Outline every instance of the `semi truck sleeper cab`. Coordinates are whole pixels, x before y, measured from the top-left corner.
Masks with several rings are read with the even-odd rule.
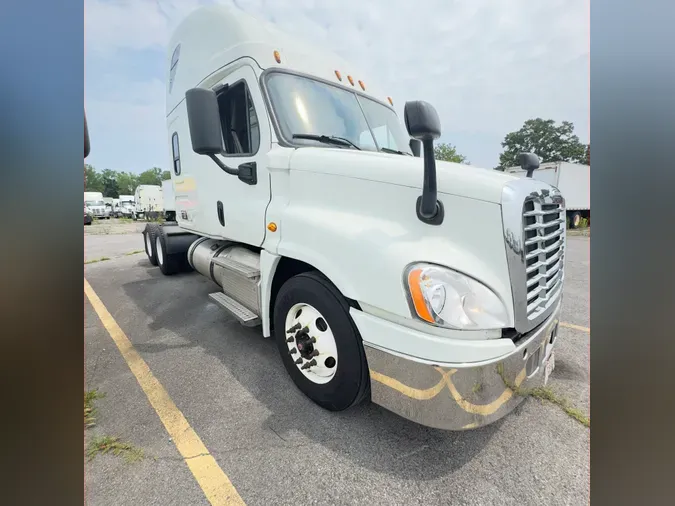
[[[210,5],[188,14],[173,34],[167,56],[166,120],[175,205],[175,222],[147,225],[143,234],[149,260],[168,275],[190,267],[213,281],[215,289],[209,298],[247,326],[260,326],[263,336],[275,338],[283,364],[299,389],[320,406],[337,412],[367,399],[420,424],[450,430],[475,428],[493,422],[510,412],[521,400],[513,387],[528,388],[545,383],[552,367],[564,276],[565,202],[559,191],[540,181],[434,160],[432,143],[441,135],[440,120],[433,107],[425,102],[406,103],[403,127],[394,109],[394,101],[352,64],[234,9]],[[536,157],[525,155],[522,164],[531,172],[537,165]]]

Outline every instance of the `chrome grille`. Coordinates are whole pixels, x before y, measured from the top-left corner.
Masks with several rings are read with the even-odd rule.
[[[514,305],[514,327],[517,332],[526,333],[544,321],[554,309],[561,297],[564,277],[565,227],[565,208],[564,199],[558,189],[531,178],[523,178],[508,182],[504,187],[502,197],[502,214],[508,266]]]
[[[536,318],[541,312],[547,309],[551,300],[557,299],[562,285],[564,258],[564,239],[565,227],[564,208],[558,203],[541,203],[533,199],[527,199],[524,205],[523,220],[524,242],[525,251],[526,295],[527,301],[526,312],[528,319]]]

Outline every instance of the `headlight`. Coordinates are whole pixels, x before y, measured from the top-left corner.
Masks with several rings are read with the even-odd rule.
[[[416,264],[409,267],[405,277],[413,313],[425,322],[444,327],[466,330],[479,330],[498,329],[508,327],[509,320],[506,308],[497,295],[484,285],[473,279],[453,270],[429,264]]]

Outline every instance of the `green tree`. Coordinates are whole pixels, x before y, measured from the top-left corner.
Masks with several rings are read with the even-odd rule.
[[[149,169],[141,173],[138,178],[139,185],[161,185],[162,177],[163,172],[161,168],[157,167],[153,167],[152,169]]]
[[[103,192],[104,187],[102,175],[98,172],[96,170],[94,166],[85,163],[84,176],[84,181],[85,191],[94,192]]]
[[[116,179],[117,185],[120,194],[125,195],[133,195],[139,183],[138,184],[139,175],[126,172],[116,172]]]
[[[590,142],[586,147],[586,149],[584,157],[584,164],[590,166]]]
[[[102,171],[103,193],[104,197],[119,198],[119,190],[117,182],[117,172],[113,170],[109,169],[105,169]]]
[[[162,177],[161,175],[162,180],[170,180],[171,178],[171,172],[167,170],[166,170],[162,172]]]
[[[508,133],[501,144],[504,149],[499,158],[499,165],[503,167],[518,166],[518,154],[522,152],[532,152],[539,156],[541,162],[566,161],[570,162],[583,163],[586,147],[573,132],[575,126],[570,122],[564,121],[557,127],[554,120],[545,120],[541,118],[527,120],[519,131]]]
[[[434,148],[435,159],[450,162],[465,164],[469,164],[469,163],[465,156],[458,153],[455,146],[451,144],[447,143],[438,143]]]

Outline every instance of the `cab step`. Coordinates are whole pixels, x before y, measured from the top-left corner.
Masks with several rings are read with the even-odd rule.
[[[209,298],[233,315],[243,326],[251,327],[259,325],[261,321],[260,317],[250,310],[229,296],[221,292],[216,292],[209,294]]]

